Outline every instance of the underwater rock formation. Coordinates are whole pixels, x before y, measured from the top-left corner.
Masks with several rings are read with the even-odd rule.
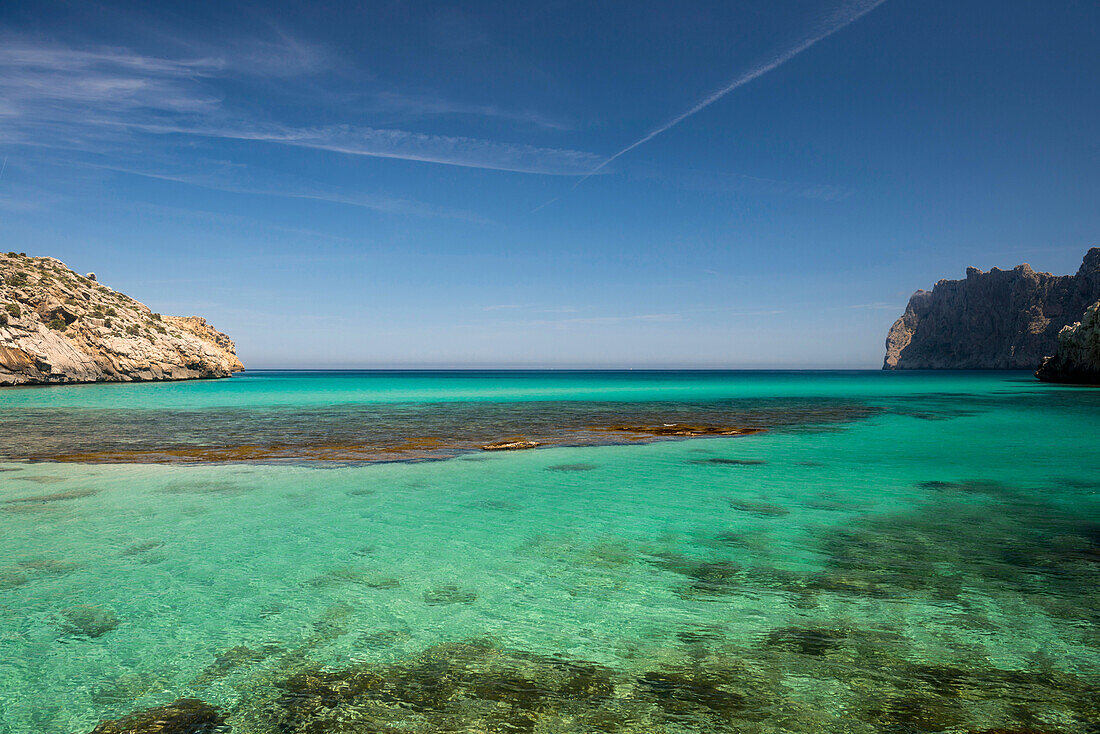
[[[243,369],[230,338],[212,327],[201,317],[162,316],[129,297],[104,286],[93,277],[79,275],[54,258],[27,256],[9,252],[0,256],[0,385],[168,380],[225,377]]]
[[[1057,339],[1057,352],[1052,356],[1045,357],[1034,375],[1041,380],[1051,382],[1100,385],[1100,300],[1089,307],[1080,321],[1065,327],[1059,333]]]
[[[748,435],[761,432],[763,428],[705,425],[693,425],[674,423],[669,423],[658,425],[618,425],[607,427],[596,427],[591,430],[611,433],[634,434],[641,436],[687,437],[728,436]]]
[[[1033,369],[1045,355],[1053,354],[1061,327],[1078,319],[1088,305],[1100,298],[1100,248],[1089,249],[1076,275],[1056,276],[1035,271],[1026,263],[1007,271],[994,268],[989,273],[970,267],[964,280],[940,280],[931,291],[918,290],[911,298],[903,315],[894,323],[887,337],[883,369]]]
[[[632,677],[596,663],[503,649],[477,641],[437,645],[409,660],[386,666],[334,669],[313,665],[276,682],[276,691],[267,704],[253,707],[251,715],[242,716],[242,730],[288,734],[352,733],[373,731],[399,733],[430,732],[614,732],[729,731],[733,724],[754,720],[771,695],[771,687],[740,661],[707,660],[649,670]]]
[[[217,708],[197,699],[182,698],[170,704],[133,713],[116,720],[103,721],[92,730],[91,734],[226,734],[231,730]]]
[[[61,632],[65,635],[73,637],[82,637],[92,639],[100,637],[118,627],[119,623],[117,615],[109,608],[87,605],[78,605],[62,611],[63,620],[60,625]]]
[[[843,731],[855,734],[893,734],[948,731],[1059,731],[1068,734],[1090,734],[1098,711],[1095,686],[1084,678],[1050,669],[998,669],[979,659],[963,664],[914,662],[901,634],[844,626],[785,626],[768,631],[753,649],[716,645],[709,635],[686,634],[683,647],[631,666],[615,668],[595,662],[498,647],[483,641],[443,643],[391,664],[329,667],[310,661],[281,675],[262,674],[247,685],[249,700],[231,714],[235,731],[263,734],[310,734],[480,732],[487,734],[578,732],[670,734],[685,732],[806,732]]]

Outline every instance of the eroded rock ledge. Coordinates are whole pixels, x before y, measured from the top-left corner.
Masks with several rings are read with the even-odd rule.
[[[97,282],[94,274],[79,275],[54,258],[33,257],[11,252],[0,255],[0,386],[28,384],[151,381],[225,377],[244,369],[228,336],[214,329],[201,317],[162,316],[138,302]]]
[[[1089,307],[1080,321],[1064,327],[1059,333],[1057,339],[1057,353],[1053,356],[1045,357],[1035,373],[1036,377],[1043,381],[1065,383],[1100,385],[1100,300]]]
[[[940,280],[931,291],[919,290],[912,296],[902,317],[895,322],[887,338],[883,369],[1034,369],[1045,355],[1054,353],[1059,331],[1066,325],[1080,319],[1087,306],[1100,298],[1100,247],[1088,251],[1076,275],[1057,276],[1035,271],[1026,263],[1007,271],[994,268],[989,272],[968,268],[965,280]]]

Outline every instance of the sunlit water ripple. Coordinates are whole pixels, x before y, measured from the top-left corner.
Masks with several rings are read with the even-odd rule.
[[[1100,391],[1041,385],[1018,373],[879,374],[875,373],[257,373],[217,382],[0,391],[0,732],[87,732],[102,720],[191,696],[218,706],[233,732],[486,731],[826,731],[881,732],[1023,730],[1095,734],[1100,728],[1100,450]],[[301,461],[163,464],[26,462],[60,453],[252,442],[304,448],[319,441],[384,443],[390,433],[464,440],[623,421],[688,421],[695,417],[771,427],[752,436],[488,453],[455,449],[444,462]]]

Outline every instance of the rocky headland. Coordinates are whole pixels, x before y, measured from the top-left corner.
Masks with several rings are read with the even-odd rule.
[[[1034,369],[1044,357],[1055,352],[1059,333],[1064,326],[1080,319],[1088,306],[1100,298],[1100,248],[1089,249],[1077,274],[1060,276],[1035,271],[1026,263],[1009,270],[993,269],[987,273],[971,266],[963,280],[941,280],[929,291],[919,290],[912,296],[904,313],[894,324],[887,337],[884,369]]]
[[[1044,381],[1064,383],[1100,385],[1100,300],[1089,307],[1080,321],[1062,328],[1057,337],[1057,352],[1052,356],[1045,357],[1035,373],[1036,377]]]
[[[228,336],[214,329],[201,317],[162,316],[141,303],[98,282],[94,274],[80,275],[52,257],[33,257],[11,252],[0,255],[0,386],[30,384],[151,381],[225,377],[244,369]]]

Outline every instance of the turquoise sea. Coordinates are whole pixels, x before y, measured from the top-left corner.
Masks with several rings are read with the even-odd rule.
[[[6,389],[0,392],[0,732],[89,732],[102,720],[191,697],[219,707],[226,724],[186,731],[247,733],[458,732],[1100,732],[1100,390],[1041,384],[1023,372],[892,373],[849,372],[254,372],[219,381]],[[604,429],[669,424],[760,428],[751,435],[659,440]],[[486,453],[479,444],[513,436],[539,440],[536,450]]]

